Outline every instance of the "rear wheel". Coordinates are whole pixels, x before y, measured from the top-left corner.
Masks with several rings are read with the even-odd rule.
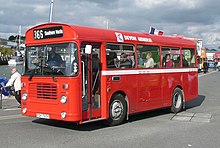
[[[109,119],[107,120],[107,124],[111,126],[119,125],[119,124],[123,123],[123,122],[125,119],[127,111],[126,103],[123,95],[119,94],[118,94],[114,96],[110,103],[109,110]]]
[[[183,107],[183,98],[184,100],[183,95],[183,91],[179,88],[175,88],[175,89],[172,96],[172,104],[171,111],[175,113],[177,113],[181,111],[182,111]]]

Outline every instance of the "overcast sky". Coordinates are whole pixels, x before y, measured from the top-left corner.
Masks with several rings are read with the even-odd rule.
[[[203,39],[203,46],[210,48],[217,48],[220,44],[220,8],[219,10],[220,1],[212,0],[54,0],[54,10],[53,21],[56,22],[68,23],[78,25],[97,27],[106,28],[106,20],[109,19],[109,28],[111,29],[124,30],[138,32],[148,32],[150,27],[151,26],[164,31],[164,35],[180,34],[189,37],[195,37]],[[28,28],[38,24],[48,22],[49,16],[50,0],[0,0],[0,38],[7,38],[11,35],[14,35],[18,33],[18,26],[22,24],[22,34],[24,35]]]

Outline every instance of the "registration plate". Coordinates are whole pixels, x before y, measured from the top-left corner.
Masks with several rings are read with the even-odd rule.
[[[49,114],[46,114],[36,113],[36,117],[39,118],[50,119],[50,118]]]

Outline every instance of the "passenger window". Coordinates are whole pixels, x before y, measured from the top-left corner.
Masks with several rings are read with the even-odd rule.
[[[132,45],[123,44],[119,44],[107,43],[106,48],[106,54],[107,68],[134,68],[136,66],[135,61],[134,46]]]
[[[178,48],[176,49],[172,49],[171,51],[172,55],[172,59],[174,63],[174,67],[179,68],[177,67],[181,67],[180,54],[180,49]]]
[[[163,67],[168,68],[181,67],[180,56],[180,50],[179,48],[167,47],[163,47],[162,50],[162,55]]]
[[[189,49],[183,48],[183,50],[182,63],[183,67],[195,67],[196,65],[195,54],[194,49]]]
[[[138,62],[138,68],[158,68],[160,65],[159,47],[157,46],[151,46],[141,45],[137,45]]]

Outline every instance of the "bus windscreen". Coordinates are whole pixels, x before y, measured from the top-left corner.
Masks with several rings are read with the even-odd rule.
[[[41,76],[39,75],[46,76],[75,76],[78,72],[78,56],[77,47],[75,43],[63,43],[61,44],[54,44],[35,46],[31,46],[27,47],[26,52],[26,57],[25,62],[26,60],[24,76],[25,75],[30,75],[32,78],[34,75]]]

